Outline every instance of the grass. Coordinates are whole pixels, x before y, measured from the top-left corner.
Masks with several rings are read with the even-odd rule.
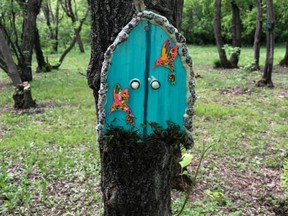
[[[89,60],[89,52],[82,54],[73,51],[64,62],[60,70],[49,73],[34,74],[32,85],[33,97],[37,100],[38,108],[30,111],[14,111],[12,100],[13,89],[4,73],[0,73],[0,215],[100,215],[103,210],[99,189],[100,165],[98,148],[95,143],[95,106],[93,97],[86,80],[80,73],[85,73]],[[214,146],[206,157],[200,172],[198,184],[187,206],[182,215],[268,215],[276,212],[285,205],[285,195],[280,185],[281,169],[288,157],[288,124],[288,73],[274,71],[273,77],[275,89],[256,88],[255,83],[262,75],[257,72],[248,72],[243,69],[225,71],[213,69],[213,61],[218,58],[215,47],[190,46],[190,50],[193,60],[195,72],[203,77],[196,80],[196,90],[198,99],[195,105],[194,132],[195,146],[191,151],[194,156],[193,162],[189,169],[191,173],[195,171],[203,144]],[[248,47],[242,49],[240,62],[241,66],[250,65],[252,57],[252,49]],[[184,200],[184,194],[173,192],[173,213],[179,210]],[[284,47],[278,46],[275,51],[276,64],[284,54]],[[263,48],[260,63],[264,63],[265,52]],[[53,63],[58,56],[52,55],[48,59]]]

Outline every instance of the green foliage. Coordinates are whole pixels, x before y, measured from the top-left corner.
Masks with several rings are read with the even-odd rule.
[[[282,183],[282,185],[288,195],[288,161],[286,161],[285,165],[283,167]]]
[[[213,28],[214,8],[214,1],[208,0],[185,0],[184,4],[182,30],[188,42],[189,43],[201,45],[206,44],[215,44]],[[256,26],[256,18],[257,10],[255,1],[251,0],[236,0],[234,1],[240,9],[240,15],[242,22],[242,29],[241,31],[243,44],[247,44],[252,45],[254,40],[254,34]],[[286,0],[274,0],[273,4],[275,15],[276,26],[275,28],[276,42],[285,42],[288,34],[287,27],[288,13],[287,15],[288,7]],[[225,43],[231,43],[232,35],[231,31],[232,19],[231,1],[222,1],[222,35]],[[267,21],[266,9],[266,2],[263,2],[263,24]],[[263,28],[262,33],[261,42],[264,43],[266,39],[265,34],[265,28]]]
[[[190,154],[184,153],[186,154],[183,154],[181,158],[179,163],[181,167],[182,170],[186,167],[192,162],[193,156]]]
[[[209,44],[214,43],[213,28],[213,2],[209,0],[184,0],[183,18],[182,29],[186,38],[188,43],[199,44]]]
[[[225,44],[222,49],[224,49],[226,53],[228,58],[230,58],[230,57],[233,53],[237,53],[239,54],[241,50],[241,48],[239,47],[234,47],[227,44]]]

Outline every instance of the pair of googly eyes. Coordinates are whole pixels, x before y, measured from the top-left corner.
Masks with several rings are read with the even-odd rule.
[[[138,79],[132,79],[130,82],[130,87],[135,90],[139,89],[141,85],[140,80]],[[161,86],[159,81],[155,79],[154,79],[150,81],[150,85],[152,89],[156,90],[160,88],[160,86]]]

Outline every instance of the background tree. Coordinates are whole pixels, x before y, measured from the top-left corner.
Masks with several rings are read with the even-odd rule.
[[[13,97],[15,103],[14,106],[16,108],[26,108],[35,107],[36,105],[35,101],[32,98],[32,96],[30,86],[28,82],[22,82],[19,71],[13,59],[12,54],[10,51],[10,48],[8,44],[4,34],[0,26],[0,56],[1,68],[7,72],[12,81],[12,82],[16,89],[16,91]]]
[[[267,86],[271,88],[274,87],[272,80],[273,63],[274,55],[274,39],[275,23],[273,11],[273,1],[271,0],[266,0],[267,13],[268,19],[265,26],[267,31],[266,36],[267,34],[266,54],[266,60],[265,64],[264,71],[262,78],[259,82],[258,80],[257,86],[260,87]]]
[[[72,40],[75,40],[79,47],[80,52],[83,53],[85,52],[83,43],[80,34],[82,25],[81,27],[80,25],[76,23],[80,21],[79,20],[77,10],[77,5],[76,1],[68,0],[63,0],[59,2],[61,2],[61,5],[66,15],[71,19],[72,25],[74,28],[74,38],[76,38]],[[89,8],[88,10],[87,8],[84,17],[84,21],[88,15]]]
[[[222,36],[222,33],[221,28],[222,30],[221,23],[221,2],[222,4],[221,0],[215,0],[214,9],[214,21],[213,25],[214,29],[214,34],[216,42],[218,52],[220,61],[220,65],[224,68],[233,68],[233,66],[229,60],[228,59],[225,50],[222,48],[224,48],[224,44]]]
[[[33,52],[35,35],[36,23],[36,18],[38,14],[40,11],[42,0],[29,0],[25,2],[18,0],[18,2],[21,6],[23,8],[24,16],[22,35],[22,44],[20,60],[19,65],[21,68],[21,77],[23,81],[32,81],[32,56]]]
[[[241,50],[242,43],[241,40],[241,25],[240,10],[235,0],[232,0],[231,2],[232,14],[232,46],[237,49],[234,50],[236,51],[232,53],[230,59],[230,61],[233,67],[236,68],[238,67],[239,58]]]
[[[147,191],[155,190],[152,194],[165,194],[160,199],[161,204],[156,205],[151,197],[138,194],[137,196],[137,191],[132,191],[128,188],[120,188],[125,196],[123,199],[119,200],[112,197],[118,187],[119,182],[115,181],[115,167],[110,168],[111,162],[107,156],[107,146],[100,146],[100,151],[102,175],[101,185],[105,211],[104,215],[108,216],[115,215],[156,215],[155,211],[160,215],[170,215],[170,191],[172,178],[175,179],[175,169],[171,166],[169,170],[165,169],[158,178],[164,178],[168,185],[157,185],[164,181],[155,182],[156,186],[152,188],[145,179],[149,179],[154,178],[152,174],[147,172],[148,167],[144,170],[139,170],[143,166],[140,161],[150,161],[149,156],[144,156],[129,165],[129,170],[136,170],[143,179],[141,183],[135,182],[128,176],[120,174],[125,181],[140,185],[138,191]],[[109,1],[91,1],[92,29],[91,56],[87,72],[88,84],[92,88],[96,104],[97,105],[100,80],[100,73],[105,51],[112,43],[121,29],[131,19],[134,12],[132,5],[132,0],[128,1],[121,0]],[[117,150],[117,155],[126,155],[124,159],[119,160],[116,164],[120,166],[126,167],[125,163],[127,159],[132,160],[134,153],[141,152],[145,147],[145,151],[155,154],[162,152],[166,152],[168,160],[177,160],[176,157],[181,148],[172,149],[166,148],[164,144],[159,149],[155,149],[155,145],[147,145],[144,143],[138,146],[134,146],[132,150],[130,145],[125,145]],[[145,1],[147,8],[156,10],[169,19],[172,23],[176,25],[181,23],[181,13],[177,10],[181,10],[182,1],[172,0],[155,0],[153,1]],[[163,158],[159,157],[159,161],[152,165],[156,168],[160,164]],[[124,213],[128,208],[130,209],[129,213]],[[159,191],[163,186],[165,191]],[[161,176],[167,171],[166,176]],[[138,206],[134,210],[133,206]],[[142,208],[143,212],[138,210]],[[116,156],[113,160],[117,160]],[[114,200],[112,204],[111,200]]]
[[[58,37],[59,27],[59,23],[61,20],[60,15],[59,17],[60,5],[60,0],[57,0],[55,6],[55,11],[54,13],[52,8],[51,1],[51,0],[47,0],[42,3],[42,7],[41,7],[45,18],[46,20],[46,24],[48,28],[49,32],[49,38],[52,42],[52,53],[57,53],[58,49]]]
[[[263,15],[262,10],[262,0],[256,0],[257,12],[256,26],[254,38],[253,50],[254,54],[254,58],[253,69],[258,70],[260,69],[259,61],[260,57],[260,44],[262,28],[262,19]]]
[[[288,6],[287,1],[283,0],[277,0],[273,2],[275,6],[274,9],[275,14],[275,18],[277,25],[275,31],[276,32],[275,34],[276,36],[279,35],[284,38],[284,42],[286,43],[286,47],[284,56],[279,63],[280,66],[284,67],[288,67],[288,15],[287,10],[288,12]]]

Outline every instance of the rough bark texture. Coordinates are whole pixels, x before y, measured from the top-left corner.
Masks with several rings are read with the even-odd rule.
[[[23,55],[21,59],[21,79],[24,81],[32,81],[32,71],[31,67],[32,63],[32,58],[34,43],[34,34],[36,26],[36,18],[40,10],[42,0],[29,0],[27,3],[26,7],[24,9],[25,14],[25,18],[23,24],[22,35],[23,33],[22,42],[22,53]]]
[[[262,78],[259,82],[258,80],[257,86],[260,87],[266,86],[271,88],[274,87],[272,80],[273,61],[274,55],[274,31],[275,23],[273,11],[273,4],[272,0],[266,0],[267,10],[268,20],[266,24],[267,32],[266,52],[266,60],[265,64],[264,71]]]
[[[232,46],[234,47],[241,48],[241,25],[240,12],[239,8],[235,2],[236,1],[231,1],[232,13]],[[242,49],[237,49],[237,51],[231,54],[230,61],[233,67],[236,68],[238,67],[239,58],[241,50]]]
[[[215,0],[214,11],[214,25],[213,23],[214,30],[214,34],[217,46],[219,56],[220,60],[220,63],[223,68],[233,68],[233,66],[229,60],[228,60],[224,49],[223,48],[224,44],[223,39],[221,33],[221,0]]]
[[[279,65],[283,67],[288,67],[288,41],[287,39],[286,45],[286,49],[284,58],[280,61]]]
[[[169,141],[159,137],[156,132],[143,142],[136,132],[127,132],[118,128],[107,133],[106,140],[107,145],[100,146],[102,169],[102,181],[101,185],[103,194],[105,212],[104,216],[145,216],[149,215],[154,216],[166,216],[171,215],[170,202],[171,181],[174,173],[172,169],[176,163],[175,150],[178,151],[178,145],[181,140],[177,136]]]
[[[27,82],[23,82],[16,87],[15,92],[13,96],[14,102],[14,108],[19,109],[25,109],[29,108],[36,107],[36,103],[32,98],[31,88],[29,83]]]
[[[260,42],[261,38],[262,24],[262,19],[263,15],[262,8],[262,0],[256,0],[257,8],[257,15],[256,26],[254,38],[253,50],[254,54],[254,61],[253,69],[258,70],[260,69],[259,61],[260,57]]]
[[[104,145],[100,146],[101,168],[101,187],[103,195],[104,207],[104,215],[107,216],[159,216],[170,216],[170,193],[172,185],[173,176],[175,176],[175,166],[180,165],[176,162],[181,152],[179,146],[175,141],[152,140],[139,143],[137,134],[131,136],[124,131],[117,133],[114,130],[109,138],[109,134]],[[113,42],[117,35],[132,17],[134,12],[132,5],[133,0],[116,0],[114,1],[102,0],[91,1],[92,29],[91,40],[92,38],[91,57],[87,72],[88,85],[93,89],[96,106],[98,99],[98,92],[100,85],[100,73],[104,57],[104,53]],[[162,15],[166,16],[171,23],[180,25],[179,16],[179,11],[176,16],[173,10],[179,2],[176,0],[154,0],[152,1],[145,1],[147,8],[157,10]]]

